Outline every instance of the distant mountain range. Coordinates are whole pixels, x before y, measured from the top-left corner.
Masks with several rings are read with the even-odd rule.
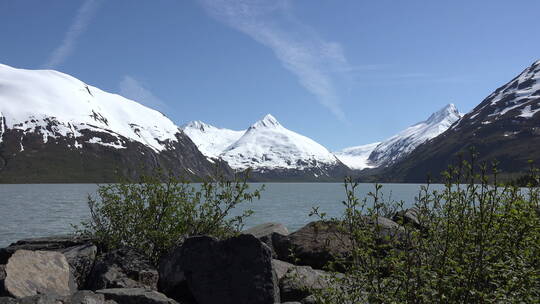
[[[440,172],[446,169],[448,164],[457,162],[460,154],[467,159],[471,146],[475,149],[479,157],[477,163],[485,162],[489,165],[494,159],[499,162],[498,168],[500,177],[508,179],[527,172],[529,168],[528,160],[533,160],[538,167],[540,156],[540,60],[534,63],[513,79],[490,94],[477,106],[449,128],[446,132],[419,146],[411,153],[397,163],[376,174],[375,179],[403,182],[425,182],[428,173],[436,180],[440,180]]]
[[[334,153],[312,139],[285,128],[270,113],[244,130],[232,130],[216,127],[200,121],[191,122],[179,127],[161,113],[118,95],[105,92],[63,73],[47,70],[22,70],[0,64],[0,182],[107,182],[116,180],[120,176],[136,177],[142,172],[159,168],[194,179],[214,173],[217,168],[228,175],[251,168],[253,181],[340,181],[347,175],[355,175],[365,181],[424,182],[427,173],[437,175],[470,146],[475,146],[482,160],[497,159],[503,172],[509,176],[525,170],[528,158],[537,160],[540,145],[540,60],[511,81],[491,94],[471,112],[461,115],[452,103],[432,114],[429,118],[408,128],[381,142],[355,146]]]
[[[352,169],[359,169],[383,167],[387,167],[396,163],[414,150],[419,145],[437,136],[445,131],[455,122],[460,119],[461,115],[453,104],[448,104],[445,107],[434,113],[426,120],[413,125],[382,142],[347,148],[335,153],[341,160]]]

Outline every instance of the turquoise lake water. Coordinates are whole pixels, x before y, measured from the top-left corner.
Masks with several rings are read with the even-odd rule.
[[[35,237],[72,232],[71,224],[76,224],[89,216],[87,201],[88,195],[94,195],[98,185],[90,184],[52,184],[20,185],[0,184],[0,248],[22,238]],[[247,205],[255,212],[246,222],[246,228],[266,222],[280,222],[287,226],[291,232],[315,219],[308,216],[313,206],[320,206],[320,210],[331,216],[338,216],[343,210],[342,202],[345,197],[344,185],[340,183],[270,183],[265,185],[265,189],[260,200]],[[398,201],[404,201],[404,206],[412,206],[419,191],[421,185],[413,184],[383,184],[382,191],[385,197]],[[360,184],[357,189],[358,197],[363,197],[375,187],[371,184]],[[241,208],[235,211],[233,215],[242,212]],[[252,184],[253,188],[261,184]]]

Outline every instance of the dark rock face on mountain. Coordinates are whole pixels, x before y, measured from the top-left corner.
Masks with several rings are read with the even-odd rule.
[[[250,180],[257,182],[271,182],[275,181],[286,182],[343,182],[344,177],[353,175],[353,171],[340,162],[333,166],[328,166],[320,165],[316,168],[296,169],[287,169],[257,170],[250,172]]]
[[[193,179],[210,175],[216,172],[216,165],[209,162],[207,158],[202,155],[188,137],[180,132],[176,134],[177,142],[171,142],[168,150],[158,152],[138,142],[133,142],[119,136],[124,140],[125,148],[119,149],[95,143],[87,142],[92,139],[101,138],[101,143],[111,143],[118,138],[109,137],[108,133],[95,131],[81,131],[81,138],[59,137],[54,140],[43,141],[43,135],[38,132],[26,133],[17,129],[9,129],[4,133],[3,140],[0,144],[0,183],[40,183],[45,182],[62,183],[85,182],[107,182],[116,181],[119,177],[136,178],[141,174],[151,172],[157,168],[161,168],[174,174]],[[218,168],[227,174],[231,171],[226,164],[218,162]],[[75,149],[76,143],[80,143],[81,147]]]
[[[395,165],[380,173],[381,178],[388,181],[425,182],[429,173],[435,181],[440,180],[440,174],[450,164],[457,164],[460,153],[467,159],[469,155],[469,150],[472,146],[478,154],[477,164],[485,161],[489,164],[496,159],[499,163],[498,167],[502,177],[510,178],[527,171],[529,167],[528,160],[540,161],[540,94],[540,61],[537,61],[505,85],[497,89],[444,133],[415,149],[411,154]]]

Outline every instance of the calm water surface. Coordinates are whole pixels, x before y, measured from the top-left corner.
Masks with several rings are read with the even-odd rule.
[[[64,184],[12,185],[0,184],[0,247],[6,246],[12,242],[24,238],[66,233],[72,231],[71,224],[77,224],[89,216],[87,201],[88,195],[94,195],[97,188],[95,184]],[[338,216],[343,210],[341,202],[345,197],[344,185],[340,183],[271,183],[266,185],[260,200],[247,205],[256,212],[246,221],[246,228],[266,222],[280,222],[287,226],[290,231],[294,231],[313,219],[308,216],[313,206],[320,206],[320,210],[331,216]],[[384,184],[383,193],[386,198],[405,202],[405,206],[412,205],[421,185],[409,184]],[[375,188],[372,184],[361,184],[357,189],[358,196],[362,197]],[[252,183],[252,188],[261,185]],[[235,215],[243,210],[236,210]]]

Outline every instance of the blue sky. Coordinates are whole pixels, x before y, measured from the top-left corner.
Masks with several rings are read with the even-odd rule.
[[[120,93],[158,109],[179,124],[192,120],[201,120],[217,126],[238,129],[246,128],[269,112],[287,127],[312,138],[333,150],[381,140],[428,116],[448,103],[455,103],[461,112],[468,112],[485,97],[540,57],[540,40],[538,34],[539,0],[505,1],[447,1],[267,0],[196,0],[192,1],[158,0],[135,1],[129,0],[58,0],[54,1],[2,0],[0,4],[0,62],[16,67],[33,69],[54,68],[108,91]]]

